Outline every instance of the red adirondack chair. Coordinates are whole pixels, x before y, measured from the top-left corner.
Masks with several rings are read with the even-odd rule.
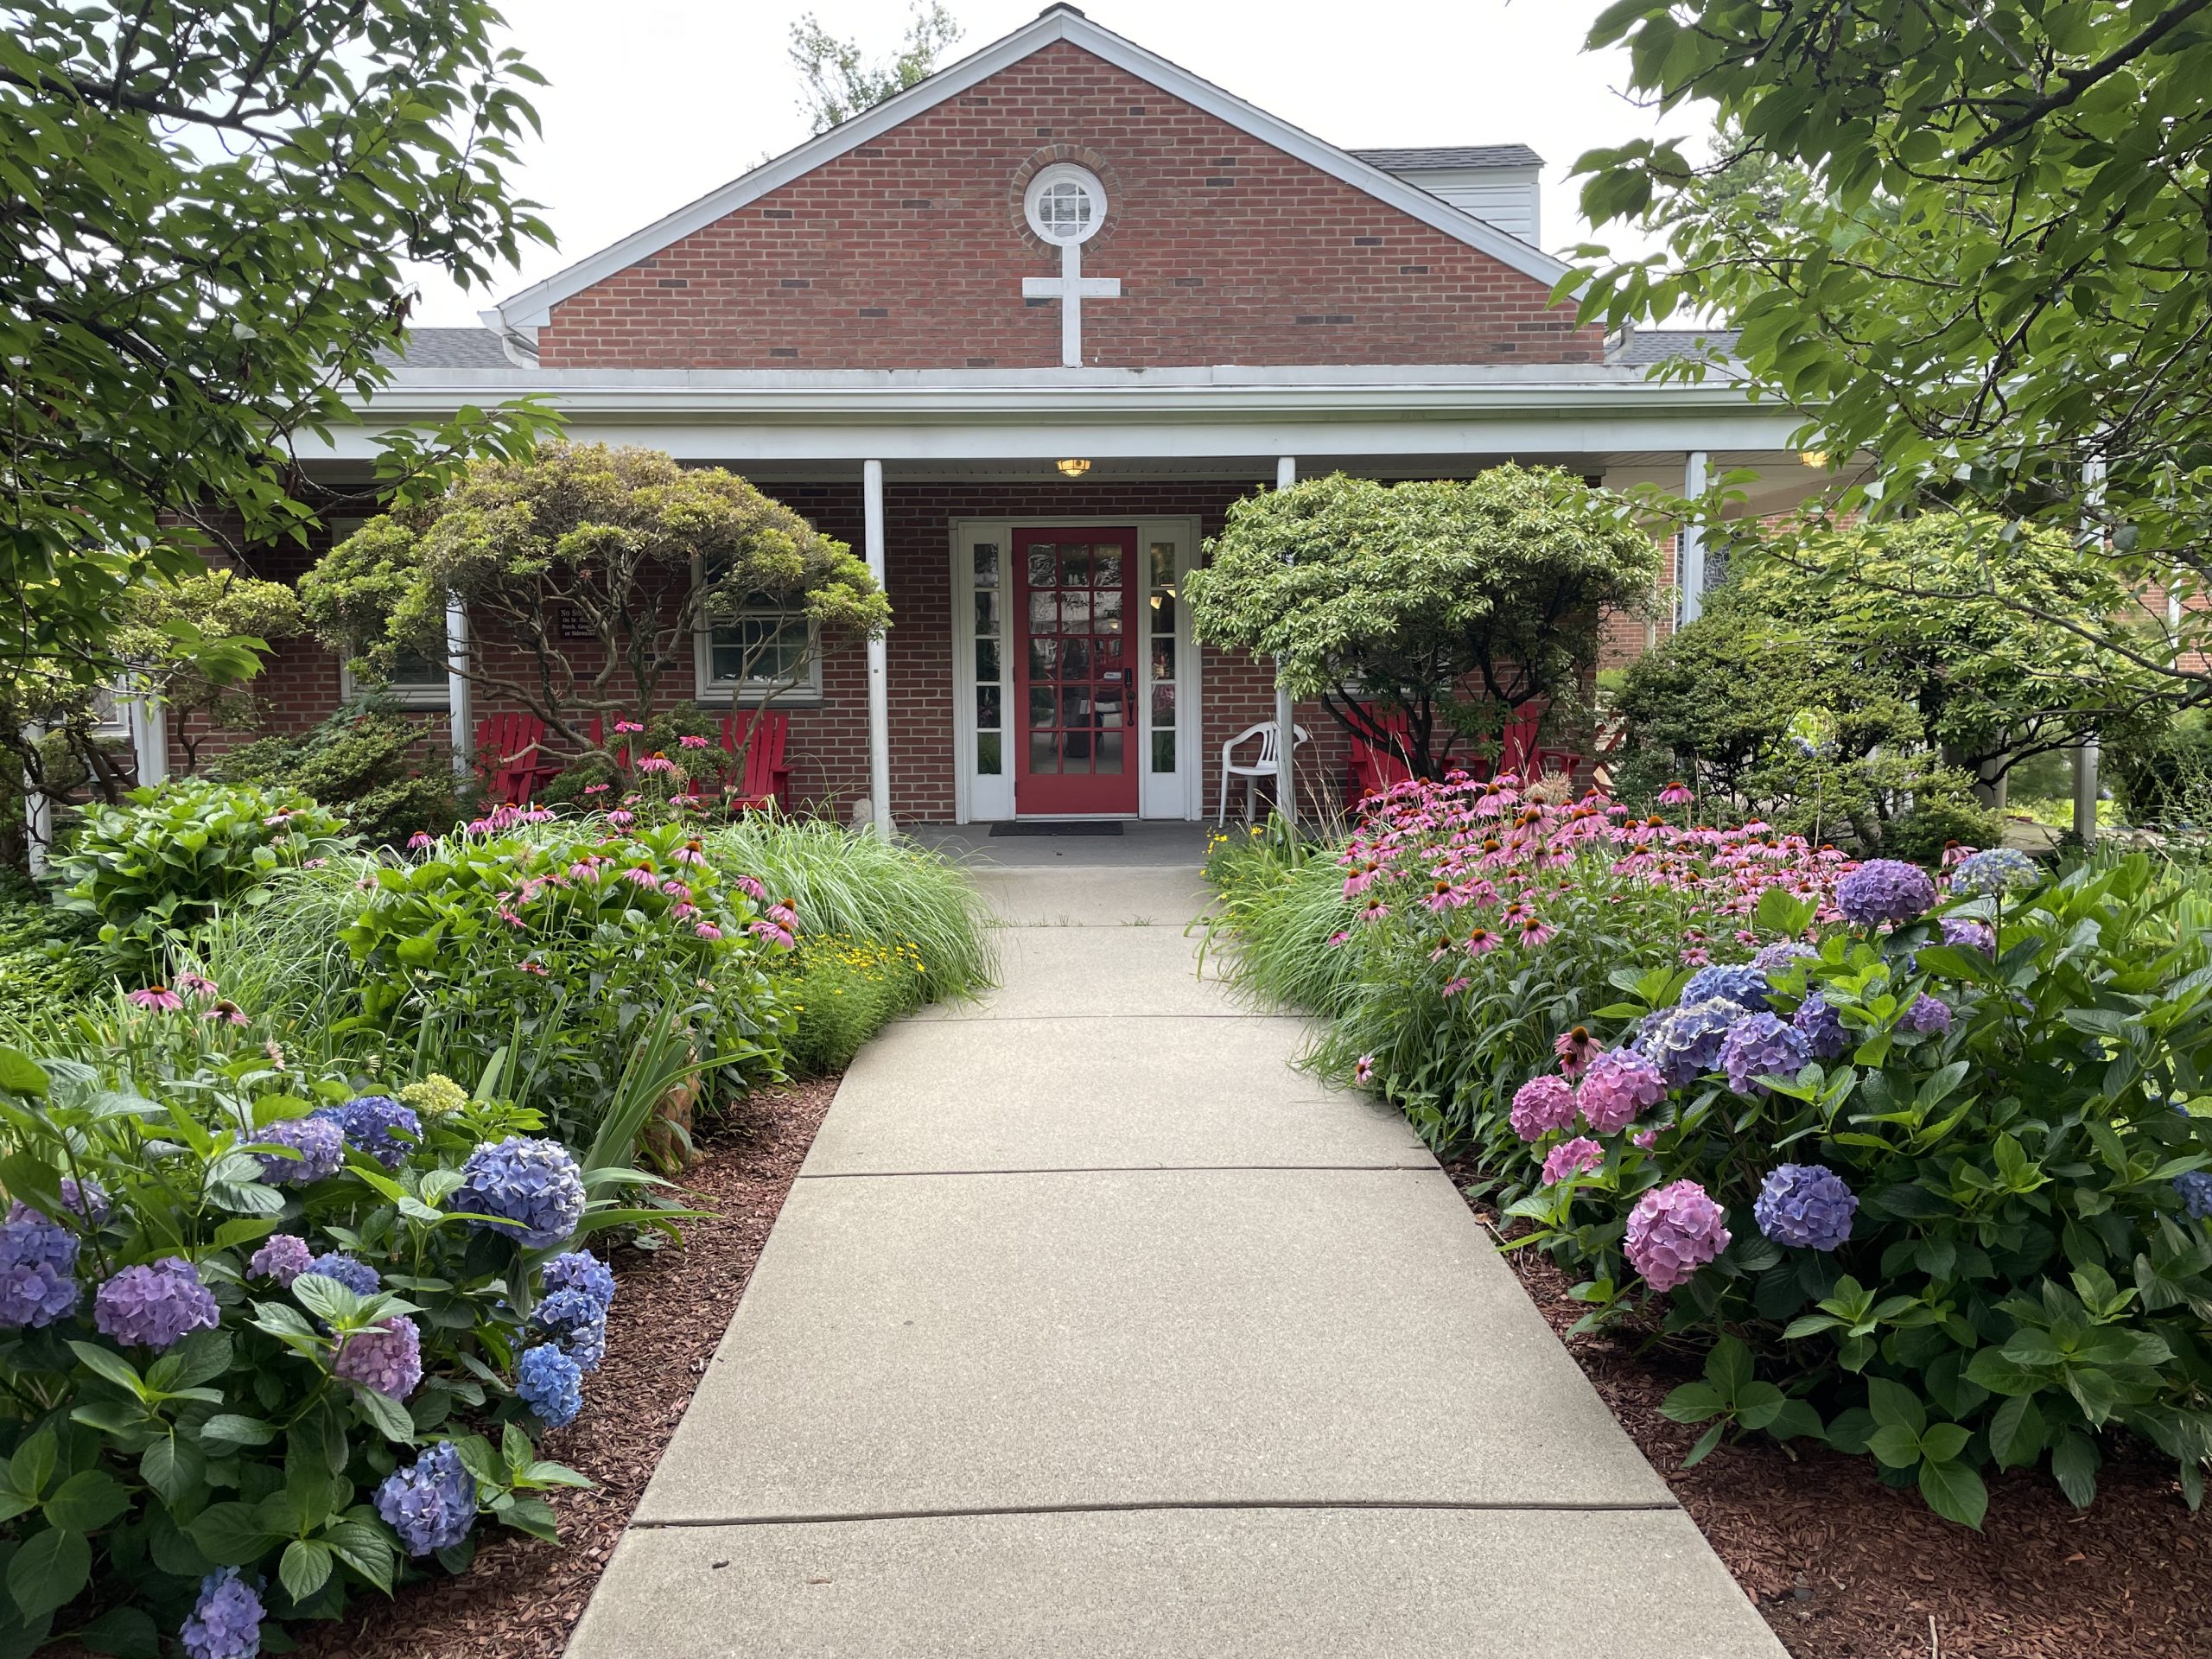
[[[1548,703],[1540,700],[1516,706],[1503,733],[1498,772],[1516,774],[1524,785],[1548,775],[1560,774],[1571,777],[1580,766],[1583,757],[1576,751],[1538,743],[1538,732]]]
[[[1376,747],[1355,733],[1351,737],[1346,791],[1347,807],[1354,807],[1370,796],[1382,793],[1412,776],[1402,747]],[[1402,743],[1409,728],[1407,717],[1402,711],[1381,721],[1385,732]]]
[[[533,715],[503,712],[479,721],[475,734],[476,765],[491,795],[499,802],[518,806],[527,805],[537,786],[557,774],[561,767],[543,753],[544,722]]]
[[[721,728],[721,747],[727,753],[743,756],[743,775],[728,795],[732,810],[761,810],[772,804],[787,812],[791,807],[791,771],[785,760],[789,719],[784,712],[763,708],[748,715],[727,715]]]

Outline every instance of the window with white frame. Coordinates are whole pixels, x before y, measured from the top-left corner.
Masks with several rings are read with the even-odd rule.
[[[702,700],[717,695],[764,697],[817,695],[821,689],[820,657],[816,630],[803,609],[779,603],[765,594],[756,594],[731,616],[702,635],[700,655],[700,693]]]
[[[451,688],[447,664],[429,653],[404,647],[397,654],[391,676],[384,685],[373,688],[358,682],[349,666],[340,664],[340,699],[348,701],[365,692],[372,692],[407,709],[443,709],[448,705]],[[334,546],[346,540],[369,522],[365,517],[334,517],[326,520]]]

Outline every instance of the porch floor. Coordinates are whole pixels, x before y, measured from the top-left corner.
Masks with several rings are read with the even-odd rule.
[[[925,1011],[872,1044],[848,1073],[724,1340],[575,1636],[569,1659],[691,1659],[696,1656],[1258,1656],[1446,1654],[1541,1659],[1632,1652],[1656,1659],[1783,1659],[1783,1649],[1536,1313],[1446,1176],[1395,1113],[1321,1086],[1294,1066],[1303,1022],[1239,1008],[1183,931],[1205,899],[1194,869],[1204,826],[1173,824],[1113,840],[1009,841],[947,835],[937,843],[974,856],[1004,928],[1005,986],[978,1004]]]
[[[1037,868],[1194,867],[1203,861],[1210,824],[1182,821],[1126,821],[1120,836],[992,836],[989,824],[902,826],[903,831],[917,842],[978,868]]]

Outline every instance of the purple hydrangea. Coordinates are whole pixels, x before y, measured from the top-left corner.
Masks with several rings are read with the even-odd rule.
[[[1627,1225],[1625,1252],[1630,1263],[1656,1291],[1667,1292],[1688,1281],[1700,1268],[1718,1257],[1732,1241],[1722,1210],[1696,1181],[1685,1179],[1646,1192],[1633,1207]]]
[[[1612,1134],[1625,1127],[1642,1111],[1656,1104],[1665,1096],[1666,1084],[1656,1065],[1646,1055],[1624,1047],[1602,1052],[1592,1060],[1579,1087],[1579,1103],[1583,1116],[1597,1134]]]
[[[1817,960],[1820,954],[1816,947],[1801,941],[1782,941],[1765,946],[1754,956],[1751,965],[1769,976],[1778,976],[1795,963]]]
[[[1604,1149],[1599,1143],[1586,1137],[1577,1137],[1554,1147],[1547,1155],[1542,1166],[1541,1178],[1544,1185],[1555,1185],[1575,1174],[1602,1167],[1605,1157]]]
[[[37,1211],[16,1202],[0,1224],[0,1329],[41,1328],[71,1314],[77,1307],[82,1293],[74,1274],[80,1244],[76,1234]]]
[[[356,1097],[338,1106],[320,1109],[314,1116],[337,1123],[346,1143],[376,1159],[386,1169],[397,1169],[420,1139],[420,1121],[415,1110],[391,1097],[372,1095]]]
[[[1543,1073],[1529,1080],[1516,1092],[1508,1119],[1516,1134],[1523,1141],[1535,1141],[1547,1133],[1573,1125],[1578,1107],[1573,1086],[1555,1073]]]
[[[395,1316],[372,1328],[346,1336],[340,1342],[331,1363],[332,1374],[397,1400],[405,1400],[419,1384],[423,1373],[419,1330],[410,1317]]]
[[[1878,858],[1863,863],[1843,877],[1836,887],[1835,905],[1845,918],[1856,925],[1871,928],[1885,923],[1903,925],[1918,918],[1935,905],[1937,893],[1931,876],[1917,866],[1899,860]]]
[[[112,1215],[112,1201],[101,1183],[94,1178],[86,1177],[80,1181],[78,1178],[64,1176],[58,1184],[63,1207],[94,1230],[104,1226]]]
[[[266,1611],[257,1592],[258,1581],[249,1585],[235,1566],[210,1573],[202,1580],[196,1605],[180,1627],[182,1644],[188,1659],[254,1659],[261,1651],[261,1624]]]
[[[2202,1220],[2212,1217],[2212,1171],[2188,1171],[2174,1178],[2172,1185],[2182,1201],[2186,1213],[2193,1219]]]
[[[1942,941],[1946,945],[1978,951],[1986,956],[1993,956],[1995,952],[1997,939],[1994,929],[1987,923],[1970,918],[1954,917],[1943,918],[1940,924]]]
[[[1859,1200],[1843,1179],[1825,1166],[1784,1164],[1770,1172],[1754,1204],[1754,1216],[1761,1233],[1777,1243],[1831,1252],[1849,1239]]]
[[[1961,861],[1950,871],[1949,880],[1953,892],[1986,895],[2036,885],[2042,876],[2033,859],[2018,849],[1999,848],[1974,853]]]
[[[595,1304],[602,1316],[611,1306],[616,1293],[616,1283],[610,1268],[588,1250],[575,1250],[558,1255],[547,1262],[543,1270],[543,1283],[549,1294],[569,1291],[580,1292]]]
[[[603,1319],[575,1329],[561,1339],[562,1349],[584,1374],[595,1372],[604,1360],[607,1344],[607,1323]]]
[[[391,1527],[409,1556],[422,1557],[461,1543],[471,1530],[476,1518],[479,1493],[478,1483],[451,1442],[440,1441],[428,1447],[410,1468],[395,1471],[378,1485],[372,1502],[379,1516]]]
[[[1719,1062],[1732,1090],[1740,1095],[1768,1092],[1768,1086],[1756,1080],[1770,1075],[1795,1078],[1812,1059],[1810,1046],[1802,1033],[1769,1012],[1749,1015],[1731,1028],[1721,1046]]]
[[[375,1295],[380,1287],[380,1276],[374,1268],[343,1252],[329,1251],[315,1255],[302,1272],[333,1280],[358,1296]]]
[[[1701,968],[1687,982],[1677,1001],[1686,1006],[1718,999],[1732,1002],[1746,1010],[1758,1011],[1767,1009],[1770,987],[1765,975],[1757,965],[1746,964],[1715,964]]]
[[[248,1271],[252,1277],[271,1279],[281,1287],[288,1289],[297,1276],[312,1269],[313,1253],[306,1239],[289,1234],[279,1234],[271,1236],[249,1258]]]
[[[219,1322],[219,1307],[189,1261],[172,1255],[150,1263],[124,1267],[98,1289],[95,1299],[94,1322],[98,1329],[124,1345],[167,1351],[194,1330],[216,1328]]]
[[[1666,1009],[1647,1019],[1633,1046],[1651,1059],[1669,1087],[1685,1087],[1717,1066],[1721,1046],[1728,1029],[1746,1013],[1738,1004],[1719,999]]]
[[[473,1150],[463,1166],[464,1181],[449,1202],[454,1211],[496,1217],[499,1220],[474,1224],[517,1239],[528,1249],[545,1249],[563,1242],[573,1234],[584,1212],[585,1195],[580,1172],[572,1156],[556,1142],[515,1135]]]
[[[1836,1010],[1818,993],[1808,995],[1794,1014],[1791,1025],[1807,1041],[1812,1057],[1824,1062],[1839,1058],[1853,1046],[1852,1037]]]
[[[557,1346],[541,1344],[524,1350],[517,1363],[516,1394],[548,1427],[560,1427],[573,1421],[582,1408],[582,1368]]]
[[[345,1143],[340,1127],[324,1117],[312,1116],[276,1122],[255,1133],[258,1142],[292,1148],[300,1155],[291,1159],[275,1153],[257,1154],[265,1181],[285,1185],[308,1185],[330,1177],[343,1163]]]
[[[1919,1034],[1941,1034],[1949,1030],[1953,1016],[1951,1007],[1936,997],[1923,994],[1916,996],[1898,1022],[1903,1029]]]

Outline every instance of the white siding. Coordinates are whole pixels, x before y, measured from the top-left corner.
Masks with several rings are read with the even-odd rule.
[[[1396,175],[1503,232],[1541,246],[1539,169],[1534,167],[1466,168],[1406,169]]]

